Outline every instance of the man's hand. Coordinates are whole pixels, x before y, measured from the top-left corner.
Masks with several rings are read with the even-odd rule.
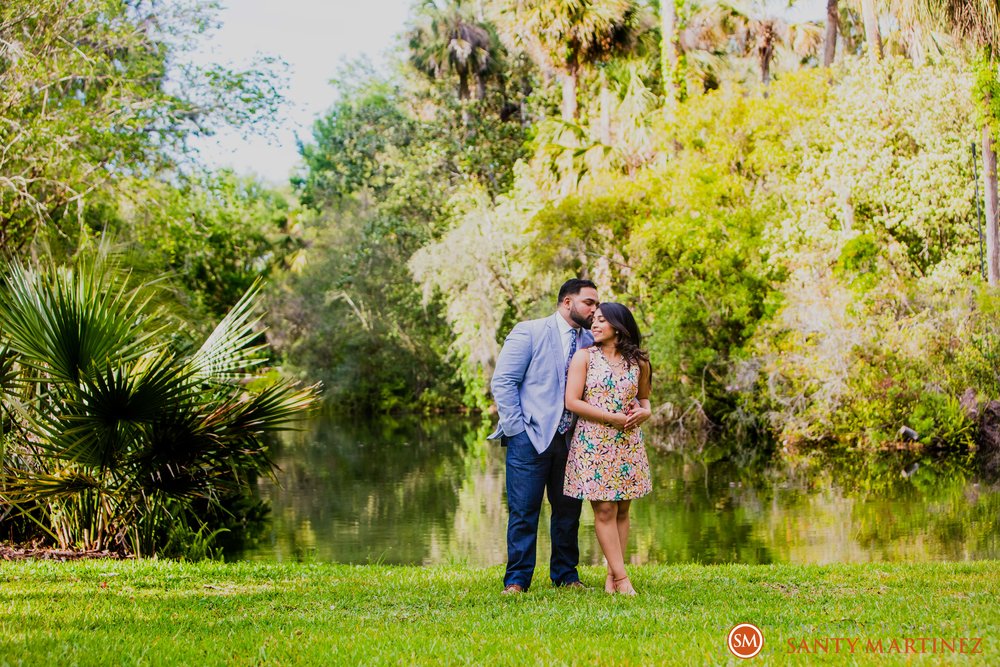
[[[651,409],[643,408],[639,403],[634,403],[628,407],[626,414],[627,418],[625,423],[624,430],[628,430],[639,426],[651,417]]]

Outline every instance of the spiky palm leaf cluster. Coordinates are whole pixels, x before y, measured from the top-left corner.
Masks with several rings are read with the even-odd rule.
[[[410,52],[410,61],[417,69],[433,79],[441,79],[450,73],[458,77],[458,96],[461,101],[470,97],[470,80],[475,77],[477,84],[477,99],[485,98],[488,78],[500,73],[501,50],[498,39],[488,24],[476,19],[470,8],[459,0],[451,0],[441,6],[434,0],[425,0],[415,11],[415,15],[407,33]]]
[[[756,0],[724,0],[717,2],[691,2],[687,9],[688,14],[680,34],[679,43],[688,63],[689,77],[702,83],[719,81],[730,77],[741,79],[745,68],[740,60],[747,57],[753,61],[763,84],[769,84],[774,59],[788,63],[787,67],[798,67],[803,61],[818,54],[823,40],[823,27],[813,22],[790,23],[771,14],[766,6]]]
[[[995,51],[1000,50],[1000,0],[890,0],[889,4],[892,11],[903,23],[923,26],[933,30],[950,33],[960,40],[975,46],[986,46]]]
[[[121,548],[133,553],[151,553],[166,537],[175,521],[197,530],[205,525],[192,511],[195,502],[215,503],[245,486],[249,475],[271,472],[266,434],[286,427],[313,404],[316,390],[279,382],[260,391],[249,391],[245,384],[260,361],[256,339],[258,284],[252,286],[195,353],[183,356],[170,348],[167,328],[151,306],[152,287],[131,288],[127,279],[103,262],[97,261],[70,268],[31,269],[17,263],[6,272],[0,292],[0,420],[9,436],[0,471],[0,511],[32,520],[62,547]]]
[[[514,0],[494,3],[494,13],[503,36],[513,50],[523,50],[547,73],[575,71],[582,65],[602,59],[619,41],[626,39],[639,15],[639,7],[634,0]]]

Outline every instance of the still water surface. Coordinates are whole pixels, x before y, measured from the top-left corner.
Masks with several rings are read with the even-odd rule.
[[[896,467],[851,480],[826,473],[806,476],[785,471],[752,474],[729,462],[704,463],[678,454],[664,453],[648,445],[654,483],[653,494],[633,503],[629,558],[635,563],[807,563],[1000,559],[1000,491],[958,474],[944,474],[927,462],[906,479]],[[375,422],[347,421],[321,415],[302,431],[286,437],[275,459],[281,468],[276,481],[260,480],[257,492],[272,505],[270,518],[258,541],[236,557],[254,560],[306,560],[351,563],[497,565],[505,562],[506,509],[503,448],[484,439],[490,425],[462,418],[385,418]],[[585,505],[581,531],[581,561],[592,564],[602,563],[590,508]],[[546,563],[551,542],[540,530],[538,563]],[[548,526],[547,502],[543,508],[542,525]]]

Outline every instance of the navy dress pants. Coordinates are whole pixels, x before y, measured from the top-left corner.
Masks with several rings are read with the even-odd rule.
[[[557,433],[547,449],[540,454],[535,449],[526,432],[506,439],[506,486],[509,517],[507,536],[508,560],[503,585],[518,584],[527,591],[531,582],[536,560],[536,548],[539,517],[543,496],[547,493],[551,509],[550,529],[552,548],[550,563],[550,577],[554,585],[560,586],[579,581],[578,571],[579,553],[578,535],[582,501],[563,495],[563,484],[568,452],[569,435]]]

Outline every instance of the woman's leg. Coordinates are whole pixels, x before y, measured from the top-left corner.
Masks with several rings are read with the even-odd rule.
[[[624,562],[627,551],[627,541],[630,524],[628,512],[630,506],[631,500],[617,501],[616,527],[622,554]],[[605,590],[609,593],[614,592],[614,575],[611,569],[610,563],[608,563],[606,578]]]
[[[624,568],[624,562],[627,549],[629,527],[630,527],[629,511],[631,500],[617,501],[616,524],[616,530],[619,542],[619,546]],[[624,581],[612,581],[612,587],[614,591],[630,594],[635,594],[635,591],[628,579]],[[623,575],[613,577],[619,580]]]
[[[616,517],[617,529],[623,560],[625,560],[627,551],[628,537],[630,522],[629,511],[631,500],[617,501],[617,512]]]
[[[617,509],[617,503],[610,501],[592,501],[595,520],[595,529],[599,543],[605,556],[613,580],[626,577],[616,519]]]

